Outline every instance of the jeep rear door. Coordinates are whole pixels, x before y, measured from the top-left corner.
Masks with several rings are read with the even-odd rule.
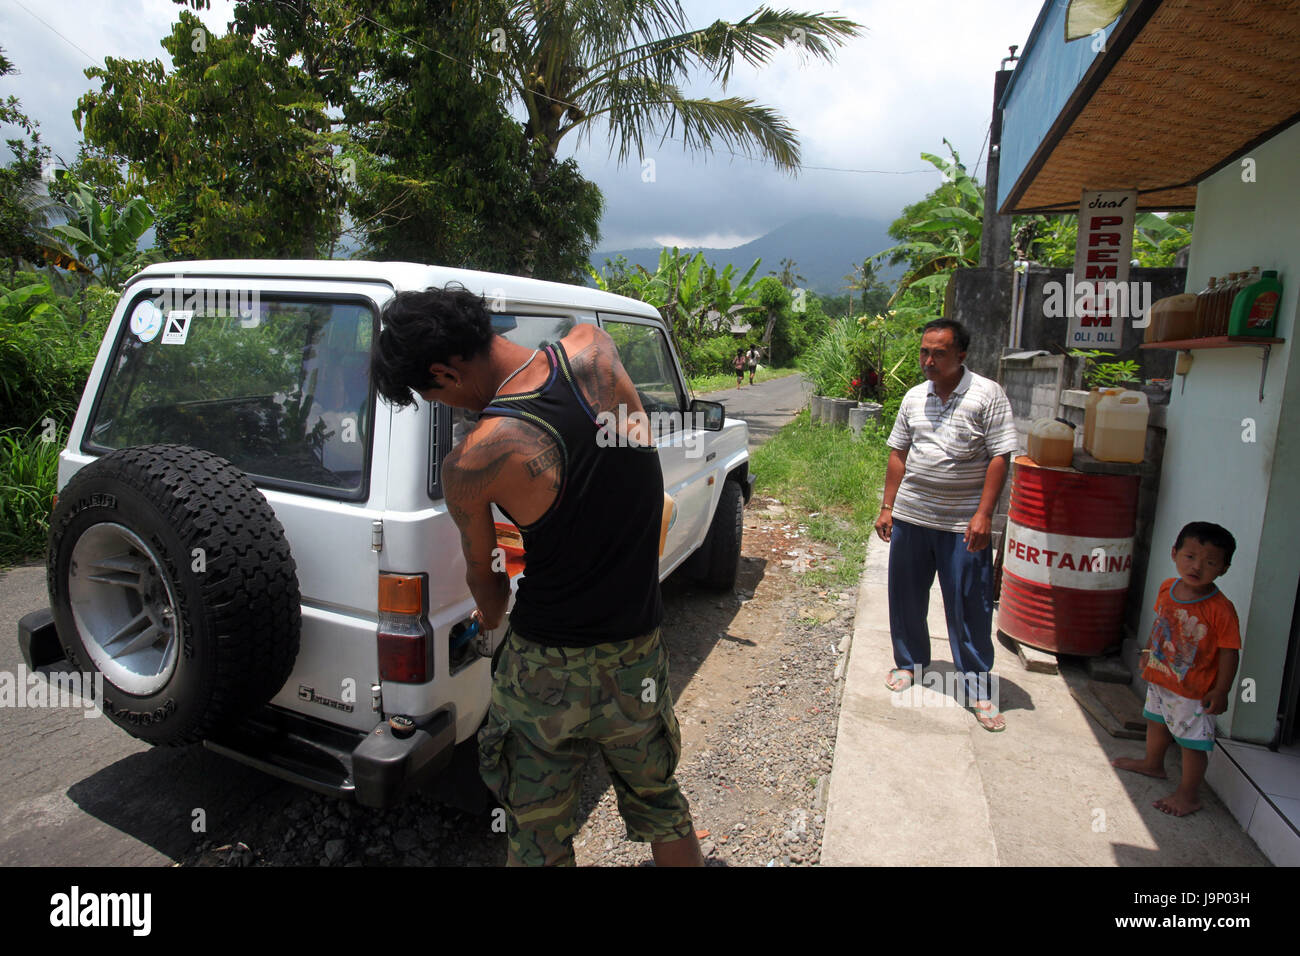
[[[296,564],[303,609],[301,645],[293,674],[272,702],[304,714],[366,730],[374,725],[370,688],[378,681],[374,647],[378,555],[371,549],[372,521],[381,516],[387,470],[372,467],[375,448],[387,449],[390,411],[377,403],[369,372],[369,347],[378,329],[378,313],[392,289],[380,283],[220,277],[151,277],[128,290],[121,307],[98,391],[79,412],[80,444],[65,451],[60,470],[60,485],[82,464],[115,448],[156,443],[192,445],[225,457],[254,481],[276,511]]]

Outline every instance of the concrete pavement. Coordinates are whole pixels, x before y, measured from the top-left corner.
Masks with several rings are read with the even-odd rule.
[[[1113,756],[1141,754],[1142,742],[1112,738],[1082,710],[1071,695],[1064,676],[1028,672],[1002,642],[996,645],[999,702],[1008,724],[1004,733],[988,733],[947,692],[919,687],[894,695],[883,683],[893,661],[888,628],[887,573],[888,545],[873,538],[865,561],[841,707],[827,806],[821,860],[822,865],[943,866],[1230,866],[1271,865],[1213,792],[1203,787],[1201,812],[1185,818],[1171,818],[1150,805],[1175,788],[1180,770],[1177,756],[1167,757],[1168,781],[1117,771],[1109,765]],[[941,676],[953,673],[938,581],[931,590],[929,621],[935,672]]]

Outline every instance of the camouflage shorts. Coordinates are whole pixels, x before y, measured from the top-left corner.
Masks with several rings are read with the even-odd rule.
[[[589,647],[548,647],[522,639],[517,632],[508,631],[494,680],[491,706],[478,738],[481,776],[506,811],[510,865],[572,865],[575,861],[572,844],[583,769],[592,746],[598,747],[613,782],[629,840],[654,843],[690,836],[692,829],[689,807],[673,776],[680,754],[680,736],[668,684],[668,655],[656,630],[641,637]]]

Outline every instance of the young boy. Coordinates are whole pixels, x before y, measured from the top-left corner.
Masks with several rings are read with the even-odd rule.
[[[1169,744],[1176,740],[1182,751],[1182,779],[1176,792],[1153,803],[1156,808],[1175,816],[1185,816],[1201,808],[1197,793],[1204,777],[1216,730],[1213,715],[1224,713],[1237,668],[1241,643],[1237,614],[1231,602],[1212,582],[1229,568],[1236,542],[1226,529],[1210,522],[1192,522],[1181,529],[1171,553],[1178,575],[1162,583],[1155,606],[1156,616],[1148,646],[1143,653],[1143,678],[1149,685],[1143,714],[1148,719],[1145,759],[1116,758],[1112,766],[1164,779],[1164,757]]]

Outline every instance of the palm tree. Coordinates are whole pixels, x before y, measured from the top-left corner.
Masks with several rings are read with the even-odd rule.
[[[869,301],[873,293],[883,296],[887,294],[887,287],[881,282],[876,273],[877,265],[876,257],[868,257],[860,263],[854,262],[852,266],[852,272],[843,276],[845,287],[851,292],[862,292],[862,305],[864,313],[870,310]]]
[[[911,286],[941,290],[954,269],[978,265],[984,207],[984,189],[967,172],[952,144],[945,137],[944,142],[953,157],[951,162],[928,152],[920,156],[941,171],[946,181],[923,201],[904,210],[904,214],[890,229],[890,235],[905,241],[877,254],[874,258],[891,257],[891,264],[906,260],[913,266],[899,282],[890,303]]]
[[[663,138],[679,135],[686,150],[732,149],[771,160],[779,169],[794,173],[801,158],[795,132],[781,114],[746,97],[690,98],[680,88],[696,67],[706,71],[725,89],[737,62],[763,66],[777,49],[795,44],[814,57],[831,60],[833,49],[859,33],[859,25],[845,18],[761,8],[735,23],[718,21],[702,29],[691,29],[678,0],[625,0],[612,4],[604,0],[515,0],[506,4],[503,25],[490,31],[485,66],[499,75],[510,98],[520,101],[527,112],[526,135],[531,148],[534,185],[544,185],[556,163],[558,145],[567,134],[592,135],[592,120],[601,119],[608,126],[611,152],[617,151],[619,163],[645,154],[645,138],[661,129]]]
[[[781,271],[769,270],[769,275],[777,276],[779,282],[787,289],[793,290],[802,282],[807,281],[805,277],[797,273],[797,264],[794,260],[784,257],[781,261]]]

